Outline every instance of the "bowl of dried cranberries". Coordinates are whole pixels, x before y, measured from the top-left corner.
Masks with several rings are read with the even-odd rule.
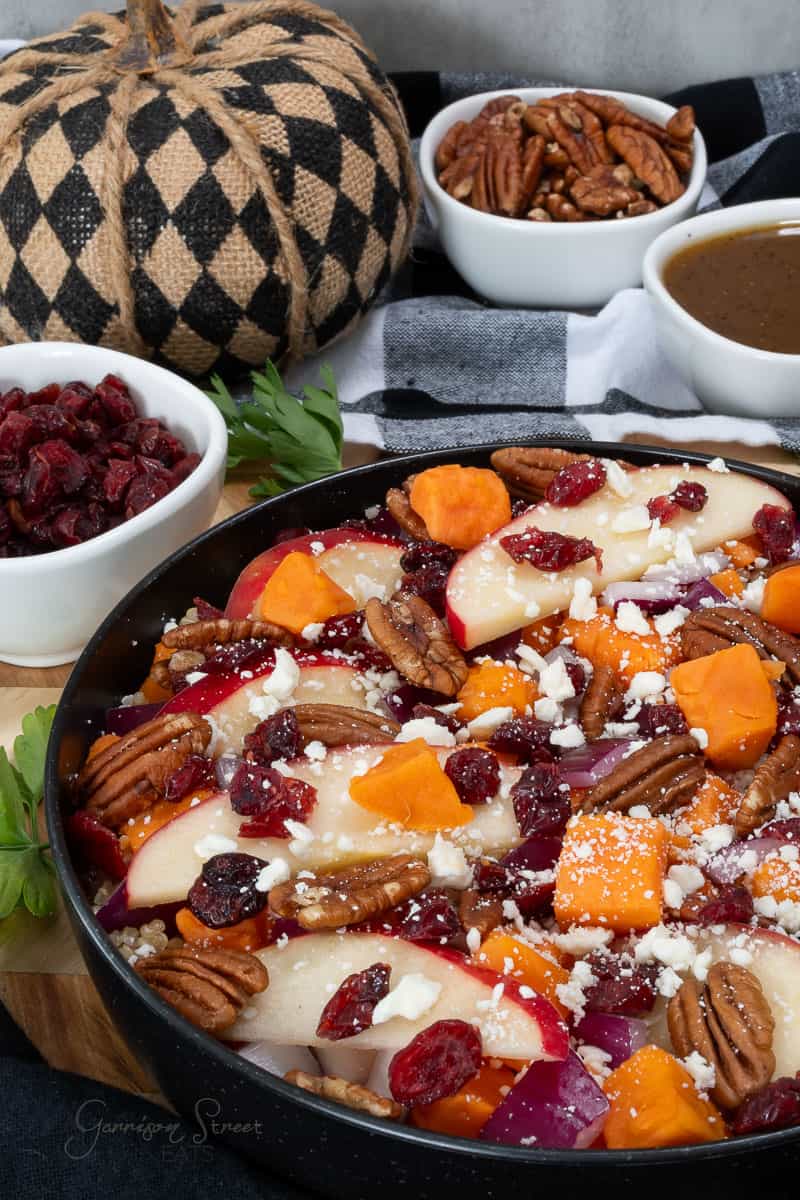
[[[64,343],[33,343],[0,348],[0,594],[3,598],[3,620],[0,626],[0,660],[18,665],[44,666],[73,661],[105,615],[151,568],[209,525],[222,490],[227,444],[224,422],[213,404],[197,387],[162,368],[112,350]]]

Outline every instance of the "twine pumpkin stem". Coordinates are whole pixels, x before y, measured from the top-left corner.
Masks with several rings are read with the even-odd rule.
[[[190,60],[191,53],[177,31],[174,24],[160,0],[127,0],[127,26],[123,38],[113,51],[111,57],[112,64],[118,71],[148,74],[162,68],[184,64]]]

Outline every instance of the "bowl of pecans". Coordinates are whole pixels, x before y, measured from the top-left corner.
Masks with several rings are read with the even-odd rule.
[[[450,260],[471,287],[494,303],[509,306],[583,308],[603,305],[620,289],[641,285],[643,254],[658,235],[695,212],[706,176],[706,148],[689,106],[677,110],[662,101],[630,93],[581,90],[564,93],[551,88],[526,88],[512,94],[493,92],[467,97],[444,108],[428,125],[421,140],[420,160],[427,210]]]

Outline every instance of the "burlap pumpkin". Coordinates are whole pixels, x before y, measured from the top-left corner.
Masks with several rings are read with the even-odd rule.
[[[202,7],[188,0],[172,19],[157,0],[128,0],[128,16],[87,14],[70,31],[37,40],[0,65],[0,340],[80,340],[154,357],[193,375],[313,352],[354,326],[407,252],[416,206],[416,186],[406,129],[394,92],[357,35],[335,15],[302,0],[274,0]]]

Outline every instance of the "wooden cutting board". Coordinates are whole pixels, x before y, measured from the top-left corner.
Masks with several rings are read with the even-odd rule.
[[[54,918],[40,921],[18,912],[0,925],[0,998],[48,1062],[56,1068],[68,1070],[166,1104],[146,1070],[137,1063],[114,1028],[85,969],[62,907]],[[71,668],[23,669],[0,663],[0,743],[10,749],[24,713],[38,705],[56,702]],[[800,475],[800,462],[777,447],[755,449],[738,444],[698,443],[683,448],[736,458]],[[215,523],[248,506],[247,481],[228,483],[215,515]],[[375,459],[378,453],[367,447],[347,446],[344,465],[351,466]],[[634,441],[653,443],[653,439],[630,438]]]

